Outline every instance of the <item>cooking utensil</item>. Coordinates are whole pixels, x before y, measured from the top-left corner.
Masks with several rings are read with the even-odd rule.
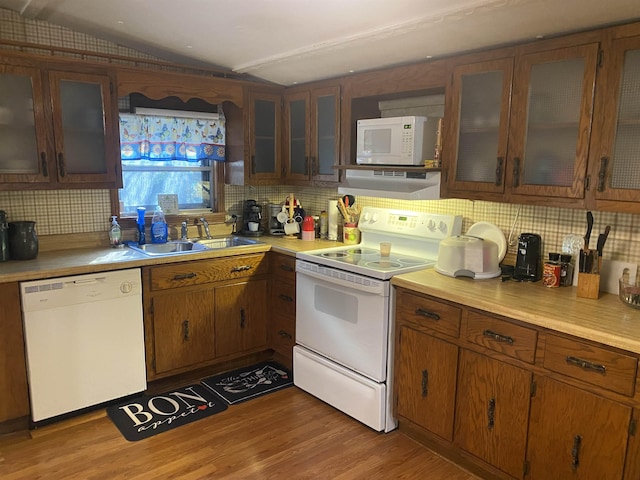
[[[592,212],[591,211],[587,211],[587,230],[584,237],[584,246],[585,250],[589,250],[589,243],[592,230],[594,221]]]
[[[342,199],[346,207],[353,206],[355,203],[355,197],[351,195],[346,195],[342,197]]]

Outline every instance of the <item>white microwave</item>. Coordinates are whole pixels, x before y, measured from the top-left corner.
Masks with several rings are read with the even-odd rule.
[[[424,165],[424,160],[433,159],[436,145],[438,117],[405,116],[401,117],[393,117],[357,120],[357,141],[356,164],[391,165]]]

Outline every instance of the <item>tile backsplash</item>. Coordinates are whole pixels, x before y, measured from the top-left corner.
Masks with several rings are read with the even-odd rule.
[[[541,234],[545,253],[560,250],[563,237],[567,234],[584,234],[586,227],[586,215],[584,210],[506,204],[452,199],[432,201],[403,201],[360,196],[357,200],[362,206],[367,205],[425,212],[458,214],[463,216],[463,233],[475,222],[484,221],[496,224],[509,240],[511,254],[521,232],[532,232]],[[30,191],[0,192],[0,210],[6,210],[9,221],[26,220],[36,221],[38,235],[73,234],[104,231],[107,236],[111,211],[108,190],[55,190],[51,191]],[[46,45],[52,45],[144,59],[154,58],[140,52],[42,21],[22,18],[17,12],[0,8],[0,39]],[[307,188],[283,186],[273,187],[248,187],[226,186],[225,191],[225,210],[231,214],[241,214],[243,200],[253,199],[262,204],[283,202],[290,192],[299,198],[306,213],[315,215],[327,207],[328,201],[338,196],[335,188]],[[611,225],[612,229],[604,253],[604,258],[640,263],[640,215],[604,212],[594,212],[593,242],[606,225]]]

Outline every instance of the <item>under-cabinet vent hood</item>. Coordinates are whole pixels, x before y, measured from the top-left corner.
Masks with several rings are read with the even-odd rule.
[[[419,171],[415,172],[383,170],[365,170],[347,169],[345,178],[338,188],[338,193],[345,194],[390,198],[406,200],[433,200],[440,199],[440,190],[441,172]]]

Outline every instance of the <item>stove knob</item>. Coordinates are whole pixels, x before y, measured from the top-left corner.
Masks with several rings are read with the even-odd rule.
[[[371,219],[371,223],[373,223],[377,222],[378,219],[378,215],[374,213]]]
[[[427,224],[427,227],[430,231],[434,231],[436,227],[436,224],[434,220],[432,219],[430,219]]]
[[[444,221],[440,221],[439,225],[438,227],[441,232],[442,230],[442,233],[446,234],[448,229],[447,230],[447,225]]]
[[[369,213],[367,212],[368,213],[364,213],[362,217],[362,221],[367,222],[369,219]]]

